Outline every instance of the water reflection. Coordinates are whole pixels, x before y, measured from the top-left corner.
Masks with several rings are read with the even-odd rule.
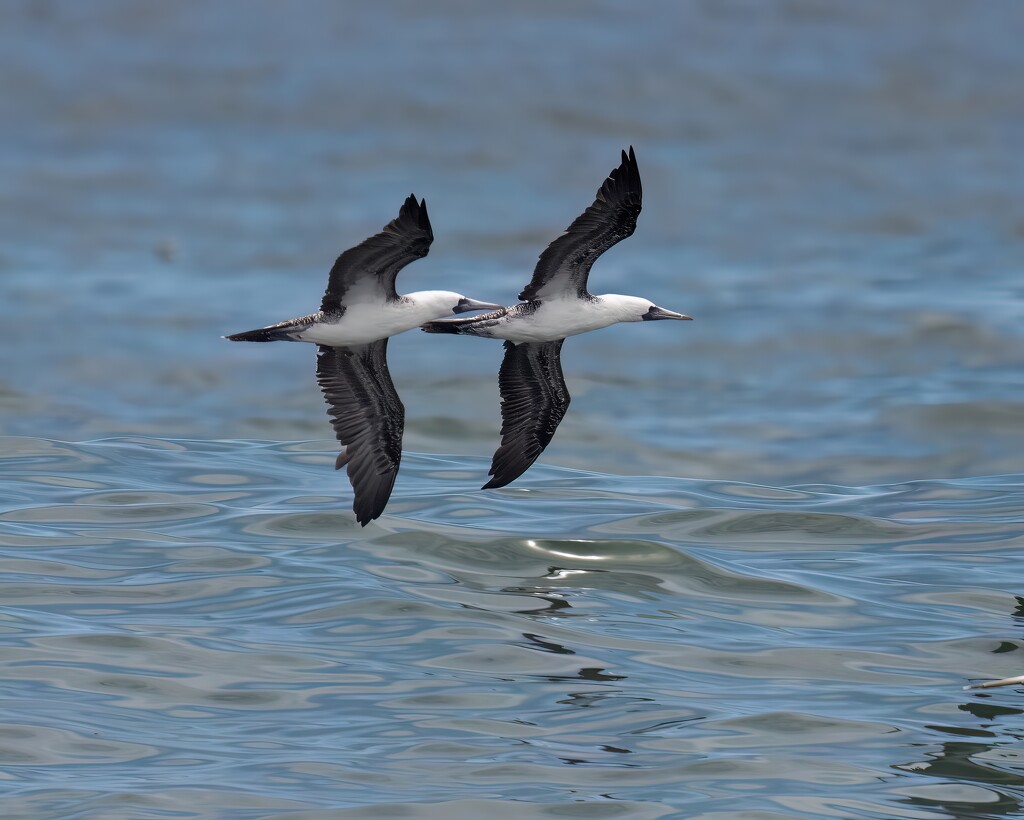
[[[938,744],[937,750],[928,752],[924,760],[898,768],[941,781],[934,784],[920,784],[900,789],[906,796],[901,799],[906,805],[932,809],[942,809],[952,817],[979,816],[994,818],[1016,818],[1024,807],[1024,798],[1020,796],[1021,768],[1018,764],[1002,771],[998,753],[994,754],[991,745],[958,741],[948,741]]]

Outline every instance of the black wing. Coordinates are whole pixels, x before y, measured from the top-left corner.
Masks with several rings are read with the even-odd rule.
[[[335,310],[347,299],[365,294],[365,301],[380,301],[397,299],[395,284],[397,273],[409,263],[426,255],[433,240],[433,234],[424,200],[417,202],[415,195],[410,195],[404,203],[397,217],[386,225],[381,232],[341,254],[332,267],[326,292],[320,308],[325,311]]]
[[[614,169],[598,191],[594,203],[570,225],[566,232],[551,243],[540,256],[530,284],[519,294],[519,299],[526,301],[559,295],[572,295],[583,297],[587,295],[587,280],[592,266],[599,256],[617,243],[633,234],[642,205],[642,187],[634,152],[631,146],[628,154],[623,150],[621,166]]]
[[[564,338],[550,342],[516,344],[510,341],[505,342],[505,354],[499,373],[502,422],[502,442],[493,457],[489,475],[493,476],[483,489],[501,487],[516,479],[530,467],[551,440],[570,403],[570,398],[561,368],[560,351]]]
[[[353,511],[362,526],[381,515],[389,499],[400,464],[405,410],[390,377],[386,360],[387,338],[366,345],[350,347],[318,346],[317,379],[329,407],[328,413],[337,439],[344,447],[336,462],[336,470],[347,465],[348,476],[354,490]]]

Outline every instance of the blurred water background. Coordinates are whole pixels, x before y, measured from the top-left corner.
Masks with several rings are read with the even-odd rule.
[[[17,1],[0,4],[0,367],[0,806],[5,817],[364,817],[1008,818],[1024,816],[1024,691],[962,692],[969,680],[1024,673],[1024,325],[1023,6],[1014,2],[611,2],[157,3]],[[411,190],[427,198],[437,238],[430,255],[401,274],[399,290],[445,288],[508,304],[528,279],[538,252],[583,209],[626,145],[635,145],[646,192],[638,231],[594,267],[592,291],[638,293],[697,321],[622,326],[569,340],[562,354],[574,405],[539,464],[506,490],[479,492],[498,433],[497,343],[409,333],[390,343],[391,371],[408,410],[405,462],[387,515],[364,530],[354,525],[307,345],[231,345],[218,337],[315,309],[335,255],[383,226]]]

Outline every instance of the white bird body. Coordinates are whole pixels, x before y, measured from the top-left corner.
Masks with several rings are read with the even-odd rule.
[[[423,291],[406,294],[393,301],[370,300],[363,302],[349,302],[340,316],[328,314],[317,317],[306,327],[297,326],[295,331],[289,334],[290,340],[333,346],[350,346],[371,343],[415,328],[426,322],[450,315],[457,304],[464,299],[460,294],[448,291]]]
[[[500,316],[488,321],[490,314],[474,317],[472,322],[464,322],[465,332],[475,335],[506,340],[517,344],[553,341],[603,328],[622,322],[641,321],[654,305],[648,300],[637,297],[614,294],[608,294],[581,299],[573,293],[528,304],[518,305],[508,309]]]

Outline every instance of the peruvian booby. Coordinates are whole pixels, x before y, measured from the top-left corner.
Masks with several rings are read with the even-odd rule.
[[[233,341],[268,342],[277,340],[308,342],[318,345],[317,380],[326,400],[336,438],[343,447],[334,467],[346,467],[354,492],[353,512],[362,526],[381,515],[389,499],[399,467],[404,426],[404,407],[391,380],[386,359],[387,338],[448,314],[476,310],[491,310],[501,305],[478,301],[450,291],[421,291],[400,296],[395,289],[396,274],[409,263],[428,254],[433,235],[425,203],[410,194],[397,215],[381,232],[339,255],[332,268],[319,312],[266,327],[223,337]]]
[[[571,401],[561,368],[560,351],[565,338],[623,322],[670,319],[685,320],[692,318],[657,306],[645,298],[612,294],[593,296],[586,289],[591,266],[603,252],[633,234],[642,203],[642,186],[632,146],[598,191],[594,202],[541,254],[530,283],[518,296],[522,303],[475,317],[426,323],[422,329],[430,333],[449,333],[504,339],[505,354],[499,373],[502,418],[501,443],[493,457],[485,489],[505,486],[525,472],[550,442]]]

